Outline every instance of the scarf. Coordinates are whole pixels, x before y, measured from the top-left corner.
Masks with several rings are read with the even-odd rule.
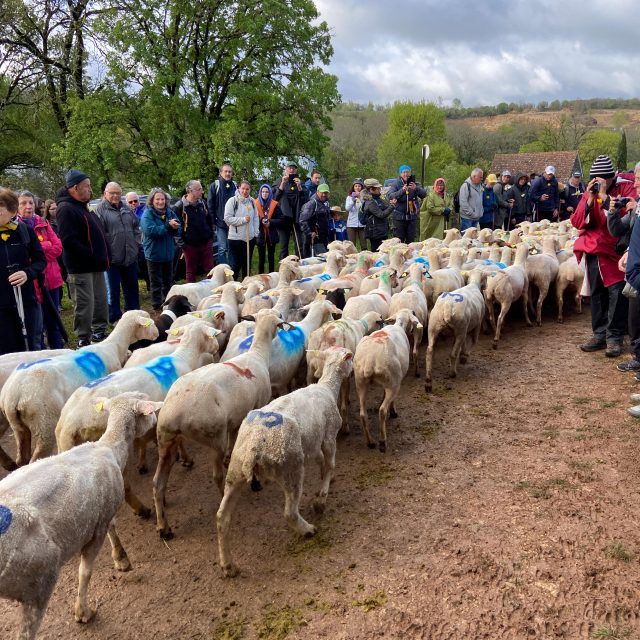
[[[13,221],[9,221],[6,225],[0,225],[0,239],[6,242],[9,238],[11,236],[11,232],[15,231],[17,228],[17,222]]]
[[[34,213],[30,218],[26,218],[21,216],[20,219],[22,222],[33,229],[35,228],[36,218],[36,214]]]
[[[271,188],[268,184],[264,184],[259,187],[257,202],[259,215],[261,215],[263,219],[268,220],[273,211],[270,211],[270,207],[272,200],[273,196],[273,192]],[[268,189],[269,193],[267,200],[262,199],[262,191],[264,188]]]
[[[440,177],[435,180],[433,187],[433,191],[439,195],[444,198],[445,193],[446,189],[446,183],[443,178]],[[444,186],[444,187],[441,193],[436,186],[441,182],[442,182]]]

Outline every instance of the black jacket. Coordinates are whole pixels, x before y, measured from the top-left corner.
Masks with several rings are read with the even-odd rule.
[[[82,203],[72,198],[65,187],[59,191],[56,200],[58,208],[57,215],[59,234],[63,247],[63,259],[69,273],[74,274],[100,272],[108,269],[110,258],[106,239],[100,222],[96,215],[88,210],[86,203]]]
[[[213,221],[203,200],[199,200],[194,203],[190,203],[183,197],[172,209],[180,221],[183,229],[182,238],[185,245],[192,246],[200,246],[204,245],[213,238]]]
[[[300,222],[300,218],[303,207],[309,199],[307,190],[303,187],[299,190],[293,181],[286,181],[283,189],[280,188],[280,182],[272,186],[274,199],[278,201],[284,218],[290,219],[297,223]]]
[[[8,281],[9,274],[16,271],[25,271],[29,280],[21,287],[23,304],[27,307],[36,305],[37,301],[34,288],[34,282],[43,273],[46,266],[46,257],[33,229],[20,221],[15,229],[8,229],[0,231],[0,308],[14,308],[16,304],[13,288]],[[24,244],[27,236],[19,230],[21,225],[28,233],[28,243]],[[7,268],[12,265],[11,269]]]
[[[330,238],[329,229],[331,217],[331,213],[328,200],[323,202],[319,200],[317,194],[304,205],[299,220],[302,231],[306,234],[313,232],[317,232],[317,237],[316,242],[326,245],[333,239]]]
[[[374,197],[365,189],[362,192],[362,215],[366,217],[365,234],[366,238],[374,240],[387,238],[389,226],[388,218],[394,210],[394,206],[383,201],[380,196]]]
[[[210,184],[208,192],[207,205],[209,213],[216,226],[223,229],[229,229],[224,220],[224,213],[226,204],[229,199],[235,195],[237,188],[235,181],[227,181],[220,176]]]

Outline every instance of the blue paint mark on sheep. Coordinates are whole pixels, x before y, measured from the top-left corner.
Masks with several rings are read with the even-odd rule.
[[[447,292],[443,292],[440,297],[443,298],[451,297],[452,298],[454,302],[461,302],[464,300],[464,296],[462,294],[456,293]]]
[[[102,359],[95,352],[78,352],[78,354],[73,357],[75,363],[89,380],[93,380],[105,376],[107,369]]]
[[[303,331],[293,324],[292,328],[288,330],[279,329],[275,339],[281,343],[285,351],[289,354],[298,352],[304,348],[305,338]],[[249,335],[238,344],[238,352],[245,352],[249,350],[253,341],[253,335]]]
[[[422,257],[416,257],[414,261],[415,263],[419,263],[425,265],[428,269],[430,266],[430,262],[426,259]]]
[[[263,427],[269,428],[269,429],[282,426],[283,422],[283,418],[280,413],[257,410],[252,410],[247,416],[247,423],[253,423],[259,420]]]
[[[46,358],[48,359],[43,359],[31,362],[27,362],[19,364],[16,370],[20,370],[27,369],[35,365],[41,364],[46,362],[50,362],[53,358]]]
[[[109,375],[99,378],[83,385],[86,388],[94,388],[102,384],[110,379],[115,375],[113,374],[109,374]]]
[[[378,259],[374,264],[375,267],[382,267],[386,264],[384,260]]]
[[[172,384],[177,380],[178,376],[172,356],[160,356],[141,367],[153,375],[165,391],[168,391]]]
[[[249,350],[253,341],[253,335],[249,335],[239,343],[238,348],[239,351],[244,352],[248,350]]]
[[[0,505],[0,536],[4,534],[10,528],[12,521],[12,513],[10,509],[4,505]]]
[[[329,274],[324,273],[319,275],[315,277],[318,278],[323,281],[326,281],[332,279],[332,276]]]

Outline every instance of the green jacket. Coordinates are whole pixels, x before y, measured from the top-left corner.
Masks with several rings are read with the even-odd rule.
[[[445,199],[440,196],[432,189],[430,189],[420,208],[420,240],[422,241],[434,237],[440,239],[444,238],[444,219],[443,214],[444,210],[447,206]]]

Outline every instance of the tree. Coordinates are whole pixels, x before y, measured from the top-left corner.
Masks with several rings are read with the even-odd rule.
[[[619,133],[605,130],[594,130],[587,134],[580,145],[579,150],[583,166],[590,167],[593,162],[598,155],[604,154],[615,159],[621,137]]]
[[[620,139],[617,152],[617,161],[616,165],[619,171],[624,171],[627,167],[627,140],[626,133],[623,129]]]

